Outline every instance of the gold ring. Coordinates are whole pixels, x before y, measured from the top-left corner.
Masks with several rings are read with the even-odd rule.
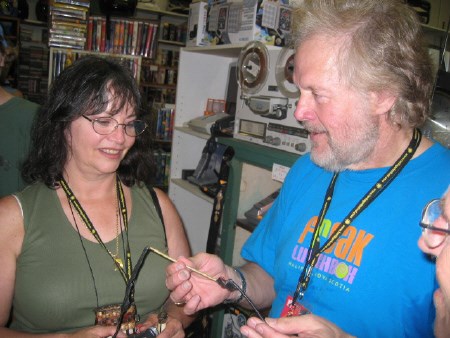
[[[175,302],[173,303],[177,306],[181,306],[185,305],[185,302]]]

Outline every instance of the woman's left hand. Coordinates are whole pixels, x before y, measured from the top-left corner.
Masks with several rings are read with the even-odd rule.
[[[185,336],[184,330],[182,324],[178,319],[174,318],[169,315],[165,324],[165,328],[159,333],[158,338],[184,338]],[[158,318],[157,314],[150,314],[147,320],[143,323],[138,325],[139,332],[143,332],[147,329],[151,327],[158,327]]]

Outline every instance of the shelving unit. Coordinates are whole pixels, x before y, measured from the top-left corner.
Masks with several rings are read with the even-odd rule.
[[[43,104],[47,95],[48,79],[49,49],[47,45],[48,41],[48,29],[46,23],[38,21],[25,20],[20,23],[20,49],[18,75],[18,88],[26,99],[35,102],[39,104]]]
[[[158,29],[155,53],[152,58],[142,58],[141,79],[140,86],[144,102],[154,116],[158,115],[158,110],[166,108],[174,107],[176,97],[179,57],[179,50],[185,45],[186,37],[185,27],[188,19],[187,15],[172,12],[146,8],[143,3],[138,3],[135,17],[141,19],[156,21],[158,22]],[[155,186],[167,191],[170,178],[170,171],[167,166],[172,162],[171,157],[173,129],[170,132],[170,138],[161,139],[157,137],[155,128],[154,143],[157,157],[166,161],[159,168],[159,177],[156,178]],[[163,170],[163,183],[160,178]],[[157,128],[156,122],[154,127]],[[170,31],[166,29],[168,27]]]
[[[159,104],[175,104],[178,69],[179,52],[180,48],[185,46],[186,36],[186,28],[188,17],[187,15],[167,12],[152,12],[158,16],[159,26],[158,37],[155,58],[144,60],[142,70],[142,78],[145,79],[142,84],[144,96],[148,105]]]
[[[169,192],[169,196],[177,208],[183,220],[193,253],[206,250],[206,244],[213,204],[211,199],[205,199],[202,193],[198,187],[190,183],[182,181],[182,171],[195,169],[201,157],[203,149],[210,135],[195,132],[187,127],[188,121],[196,117],[202,116],[205,109],[208,98],[224,99],[226,90],[229,65],[237,60],[240,50],[240,46],[230,46],[224,47],[220,46],[215,48],[181,48],[180,53],[178,83],[176,99],[176,112],[172,148],[172,153]]]

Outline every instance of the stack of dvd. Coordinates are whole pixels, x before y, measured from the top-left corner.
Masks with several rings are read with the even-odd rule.
[[[111,18],[108,25],[105,17],[95,16],[91,16],[88,20],[88,26],[86,50],[100,52],[119,54],[137,55],[152,59],[155,55],[156,43],[158,28],[158,23],[139,20],[132,20],[117,18]]]
[[[86,43],[86,36],[88,19],[88,15],[90,4],[90,0],[52,0],[50,8],[49,46],[54,47],[76,49],[83,50]]]
[[[157,116],[155,135],[156,140],[170,141],[172,139],[174,120],[175,109],[167,107],[165,108],[158,109]]]
[[[155,175],[152,183],[156,186],[168,186],[170,173],[170,169],[171,153],[167,151],[161,149],[153,150],[154,159],[156,163],[156,170]]]
[[[20,26],[20,47],[18,71],[18,88],[26,99],[37,103],[42,104],[46,96],[48,84],[48,58],[47,35],[47,27],[39,24],[23,21]]]

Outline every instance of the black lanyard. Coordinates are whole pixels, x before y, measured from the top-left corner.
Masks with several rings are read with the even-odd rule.
[[[413,156],[419,146],[421,139],[421,133],[418,129],[414,129],[412,138],[408,146],[402,154],[384,175],[376,183],[357,204],[344,219],[326,242],[320,248],[320,238],[319,234],[322,223],[331,203],[337,178],[339,174],[338,172],[334,173],[326,193],[325,197],[315,228],[308,251],[306,261],[298,282],[293,298],[291,306],[295,306],[296,302],[302,299],[309,284],[313,269],[318,260],[319,255],[331,247],[338,239],[355,218],[376,199],[379,195],[394,179],[406,165]]]
[[[97,241],[105,250],[112,259],[117,268],[126,282],[131,278],[132,270],[131,253],[128,238],[128,221],[126,203],[120,179],[116,176],[116,192],[118,197],[121,216],[124,226],[124,230],[126,234],[127,244],[125,262],[125,271],[115,258],[107,248],[84,210],[63,177],[59,182],[69,200],[88,229]]]

